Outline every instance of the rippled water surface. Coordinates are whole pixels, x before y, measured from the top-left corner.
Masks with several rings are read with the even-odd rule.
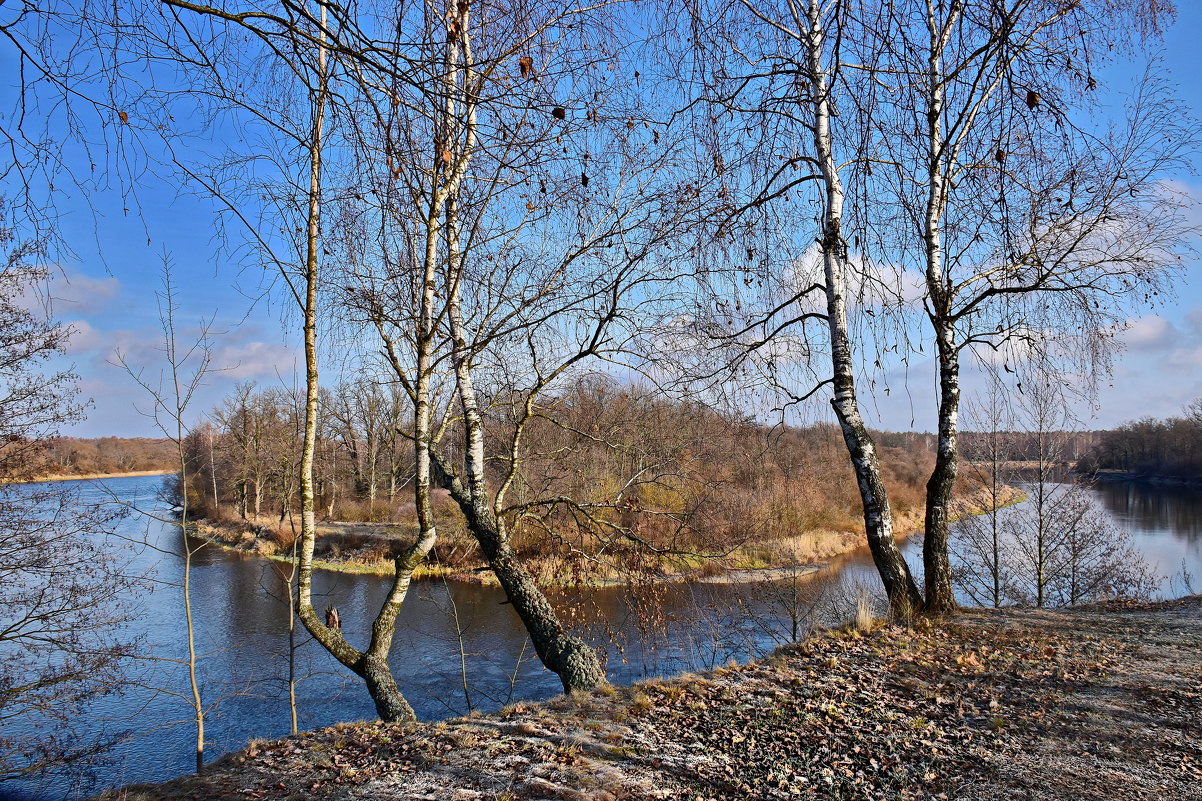
[[[193,560],[192,595],[204,698],[209,710],[206,734],[208,758],[243,747],[251,738],[283,736],[289,732],[288,674],[295,674],[301,729],[374,717],[374,710],[361,684],[298,629],[291,641],[288,630],[286,565],[206,547]],[[606,654],[609,679],[620,683],[708,667],[761,654],[815,622],[836,623],[859,586],[876,586],[875,574],[866,555],[852,554],[813,576],[752,585],[672,584],[645,589],[603,588],[554,599],[566,616]],[[133,569],[153,572],[157,589],[138,600],[138,613],[130,632],[142,638],[144,659],[135,667],[137,687],[93,706],[90,719],[95,732],[128,731],[129,735],[87,788],[57,780],[30,781],[0,789],[17,797],[59,798],[128,783],[163,780],[191,770],[195,737],[188,704],[180,694],[188,693],[183,625],[181,535],[178,528],[133,515],[122,523],[123,546]],[[422,582],[414,586],[400,616],[392,663],[399,685],[422,718],[435,719],[497,708],[513,700],[546,698],[559,691],[558,680],[538,663],[515,613],[497,588],[456,582]],[[1163,593],[1178,595],[1181,570],[1202,575],[1202,496],[1182,491],[1108,484],[1095,491],[1097,500],[1123,524],[1164,577]],[[377,577],[322,573],[317,580],[317,606],[336,605],[350,641],[363,643],[367,624],[384,597],[388,582]],[[142,508],[155,509],[161,478],[117,478],[83,486],[92,500],[103,500],[109,492]],[[917,537],[903,547],[911,564],[921,563]]]

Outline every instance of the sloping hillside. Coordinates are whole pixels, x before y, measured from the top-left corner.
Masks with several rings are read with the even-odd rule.
[[[254,747],[228,758],[204,775],[112,794],[123,799],[174,798],[237,799],[638,799],[944,798],[963,799],[1202,799],[1202,596],[1162,604],[1059,612],[1025,611],[973,612],[926,630],[835,631],[781,651],[759,663],[541,704],[514,706],[499,714],[414,726],[345,725]]]

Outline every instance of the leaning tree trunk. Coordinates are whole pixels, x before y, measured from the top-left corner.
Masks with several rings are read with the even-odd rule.
[[[450,484],[451,494],[463,513],[470,532],[478,542],[490,566],[524,625],[542,663],[559,676],[565,692],[589,691],[606,682],[604,671],[594,650],[580,638],[570,635],[545,595],[514,553],[505,530],[492,509],[485,476],[484,429],[471,374],[470,360],[463,334],[463,323],[455,288],[451,295],[449,319],[453,338],[453,354],[458,392],[464,416],[466,482],[459,479],[445,462],[438,461]]]
[[[386,721],[416,721],[414,711],[399,690],[387,664],[395,629],[396,618],[409,588],[413,571],[425,558],[434,545],[436,533],[432,528],[421,527],[417,541],[394,558],[395,576],[388,596],[375,619],[368,647],[362,651],[349,644],[344,637],[336,617],[330,609],[324,622],[318,615],[312,603],[313,558],[316,535],[315,514],[316,501],[314,471],[319,403],[317,350],[316,346],[320,193],[323,120],[326,100],[326,53],[324,47],[319,52],[319,74],[321,79],[314,101],[314,130],[310,148],[310,180],[305,272],[305,292],[302,306],[306,377],[305,414],[300,477],[301,505],[301,528],[297,586],[297,614],[306,628],[323,647],[342,664],[364,680],[381,718]],[[426,301],[433,292],[433,279],[427,275]],[[324,4],[321,10],[324,24],[326,10]]]
[[[473,347],[468,343],[462,305],[464,273],[460,239],[458,190],[467,173],[477,142],[477,99],[469,29],[469,4],[458,4],[457,35],[448,37],[447,60],[443,114],[447,130],[446,141],[456,143],[446,151],[445,216],[447,319],[449,323],[457,394],[463,414],[464,446],[464,476],[461,480],[446,460],[437,458],[431,441],[430,456],[447,477],[452,495],[515,611],[519,615],[544,666],[558,675],[566,692],[589,691],[607,681],[596,652],[581,639],[570,634],[533,577],[524,569],[511,546],[503,521],[496,516],[486,481],[485,429],[472,374]]]
[[[958,419],[960,392],[958,379],[959,361],[950,326],[937,323],[940,387],[938,434],[935,465],[926,487],[925,532],[923,552],[925,576],[926,612],[935,615],[949,614],[957,609],[952,585],[949,546],[953,493],[958,473]]]
[[[874,443],[859,411],[854,382],[850,343],[848,338],[842,291],[843,285],[841,260],[837,255],[825,254],[828,303],[832,344],[833,390],[832,405],[837,416],[855,473],[862,504],[866,538],[875,565],[882,580],[889,603],[891,617],[906,621],[923,608],[922,598],[895,539],[892,514],[887,491],[882,479]]]
[[[543,665],[559,676],[565,693],[590,691],[606,682],[605,673],[595,650],[582,639],[571,634],[562,623],[543,591],[521,563],[508,540],[508,536],[489,509],[480,504],[460,479],[445,470],[452,496],[463,512],[470,532],[479,543],[489,565],[505,592],[508,600],[523,623]]]
[[[829,90],[823,57],[824,39],[820,5],[816,0],[811,0],[808,14],[809,30],[807,49],[815,149],[826,193],[821,243],[826,287],[827,317],[830,334],[833,394],[832,401],[854,469],[862,503],[867,541],[889,601],[891,616],[905,620],[922,607],[922,598],[894,538],[893,521],[887,490],[882,479],[874,443],[858,409],[852,349],[847,319],[845,269],[847,262],[847,247],[841,234],[844,193],[831,140]]]
[[[451,470],[444,470],[451,484],[451,494],[465,516],[470,531],[480,545],[489,565],[523,623],[542,663],[559,676],[565,692],[589,691],[606,682],[604,671],[595,651],[581,639],[570,634],[535,580],[524,568],[511,547],[505,528],[494,512],[487,484],[483,421],[472,375],[471,350],[467,343],[461,303],[462,278],[457,198],[452,194],[447,206],[447,233],[450,288],[448,310],[457,391],[462,409],[465,438],[464,458],[465,480],[459,480]]]

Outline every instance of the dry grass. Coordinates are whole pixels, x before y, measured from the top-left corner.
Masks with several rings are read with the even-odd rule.
[[[567,545],[566,539],[551,541],[525,533],[515,537],[515,545],[532,575],[544,586],[602,586],[651,581],[690,581],[737,573],[741,580],[752,580],[757,570],[771,578],[771,571],[816,566],[863,546],[862,524],[842,529],[818,528],[776,536],[741,539],[725,550],[701,546],[694,552],[655,554],[628,542],[601,547],[601,543]],[[392,575],[394,553],[416,535],[416,519],[398,522],[325,522],[318,524],[315,565],[318,569],[361,574]],[[467,531],[457,510],[444,496],[436,507],[440,541],[432,557],[415,571],[414,578],[455,578],[472,581],[491,581],[477,543]],[[264,515],[247,520],[200,521],[196,530],[220,545],[274,559],[290,560],[296,534],[292,520]],[[895,530],[901,538],[922,530],[924,509],[920,505],[895,513]],[[973,485],[959,493],[953,515],[977,514],[987,499],[982,488]],[[1006,502],[1019,502],[1025,496],[1012,489]],[[590,551],[605,552],[600,556],[589,556]],[[588,537],[578,532],[577,541]]]

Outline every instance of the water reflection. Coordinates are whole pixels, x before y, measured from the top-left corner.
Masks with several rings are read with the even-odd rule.
[[[375,717],[374,708],[358,679],[340,666],[300,628],[289,638],[287,565],[205,547],[193,562],[193,595],[203,692],[210,714],[207,724],[208,757],[243,747],[251,738],[284,736],[289,730],[288,675],[295,675],[301,729]],[[675,584],[593,589],[551,599],[604,654],[610,680],[620,683],[696,670],[759,655],[818,624],[831,625],[848,615],[857,593],[879,585],[869,557],[853,553],[815,574],[753,585]],[[539,664],[518,617],[498,588],[457,582],[416,583],[400,615],[392,662],[398,682],[420,717],[428,720],[496,709],[511,701],[547,698],[560,692],[559,681]],[[132,517],[121,528],[133,569],[154,571],[158,586],[144,600],[133,630],[145,639],[144,658],[136,668],[136,685],[122,696],[97,703],[90,712],[97,731],[132,731],[88,789],[56,781],[29,782],[0,791],[52,798],[135,782],[164,780],[191,770],[193,735],[183,694],[187,687],[182,614],[180,540],[179,528]],[[1099,487],[1098,496],[1166,576],[1178,572],[1182,560],[1202,574],[1202,499],[1188,492],[1112,485]],[[366,642],[368,622],[383,600],[388,586],[377,577],[323,573],[316,576],[316,606],[337,605],[348,640]],[[127,501],[152,506],[160,481],[156,478],[111,479],[104,484]],[[920,538],[911,538],[902,549],[920,577]],[[94,487],[87,492],[102,500],[105,491]]]
[[[208,708],[206,732],[208,758],[242,747],[252,738],[285,736],[290,726],[288,675],[295,676],[300,728],[307,729],[343,721],[375,718],[374,708],[358,679],[339,665],[297,625],[293,638],[288,635],[288,565],[205,546],[193,558],[192,595],[202,692]],[[800,575],[772,585],[672,584],[591,589],[551,598],[577,629],[602,650],[611,682],[628,683],[644,678],[700,670],[761,654],[817,622],[832,623],[841,613],[830,599],[848,578],[867,573],[871,565],[855,555],[813,577]],[[182,615],[183,541],[179,528],[132,516],[122,524],[120,545],[134,570],[154,572],[155,590],[141,600],[141,611],[131,628],[145,643],[133,686],[124,695],[95,703],[89,713],[96,732],[129,731],[132,736],[118,747],[91,787],[72,786],[57,778],[8,787],[27,797],[61,797],[134,782],[163,780],[190,771],[194,742],[187,693],[186,644]],[[518,617],[497,587],[442,581],[416,583],[399,617],[392,661],[397,681],[421,718],[429,720],[496,709],[511,701],[544,699],[560,692],[559,680],[539,663]],[[370,620],[387,593],[387,583],[373,576],[321,573],[315,577],[315,606],[337,605],[349,641],[366,642]],[[159,485],[158,478],[128,478],[86,488],[90,500],[103,500],[110,490],[127,502],[153,509]]]
[[[1095,493],[1103,505],[1121,526],[1149,533],[1166,533],[1190,543],[1196,543],[1202,535],[1202,492],[1191,488],[1162,486],[1151,487],[1131,482],[1101,482],[1095,488]]]

